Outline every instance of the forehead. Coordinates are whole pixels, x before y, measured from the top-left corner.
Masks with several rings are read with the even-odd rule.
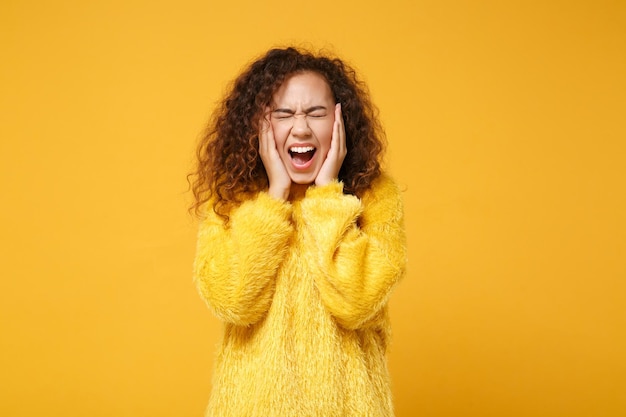
[[[273,96],[273,101],[277,104],[290,104],[294,105],[301,104],[311,104],[319,102],[333,102],[333,95],[329,85],[323,76],[314,72],[304,72],[292,75],[283,82]]]

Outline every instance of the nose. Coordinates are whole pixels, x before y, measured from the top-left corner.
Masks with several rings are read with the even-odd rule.
[[[293,120],[292,135],[298,137],[304,137],[309,136],[311,132],[307,119],[306,115],[300,114],[298,115],[294,115]]]

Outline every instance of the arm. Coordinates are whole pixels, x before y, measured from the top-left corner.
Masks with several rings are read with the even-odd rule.
[[[373,185],[372,190],[360,200],[354,196],[342,194],[343,185],[335,181],[328,185],[309,189],[302,208],[302,220],[305,224],[305,237],[310,240],[320,272],[315,282],[325,306],[342,327],[357,329],[376,319],[386,304],[392,288],[404,274],[406,262],[406,247],[401,196],[397,186],[388,177],[380,177]]]
[[[250,325],[261,319],[267,312],[272,302],[275,285],[275,278],[288,250],[289,240],[293,230],[290,218],[291,214],[291,206],[287,203],[271,198],[267,193],[261,192],[254,199],[246,201],[231,211],[229,225],[225,226],[222,220],[209,207],[206,219],[200,224],[196,257],[194,264],[194,279],[201,295],[216,315],[222,320],[239,325]]]

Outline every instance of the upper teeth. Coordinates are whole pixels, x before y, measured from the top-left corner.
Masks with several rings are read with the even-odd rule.
[[[304,153],[309,152],[314,150],[315,148],[311,146],[306,146],[308,147],[291,147],[290,150],[291,152],[298,153]]]

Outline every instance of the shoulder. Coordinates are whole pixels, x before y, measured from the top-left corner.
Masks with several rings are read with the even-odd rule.
[[[397,183],[392,177],[383,172],[372,184],[370,188],[364,194],[361,199],[363,207],[363,222],[394,221],[401,221],[403,214],[403,204],[402,193]]]
[[[234,222],[241,222],[241,219],[252,218],[283,218],[289,217],[291,212],[291,203],[279,200],[272,197],[265,191],[260,191],[254,193],[246,194],[242,193],[237,196],[237,199],[224,204],[220,204],[213,199],[208,201],[201,212],[201,221],[207,221],[210,223],[219,223],[225,225],[230,225]]]
[[[399,199],[401,195],[401,192],[397,182],[387,173],[383,173],[373,181],[370,187],[363,195],[362,200],[365,202],[382,199]]]

